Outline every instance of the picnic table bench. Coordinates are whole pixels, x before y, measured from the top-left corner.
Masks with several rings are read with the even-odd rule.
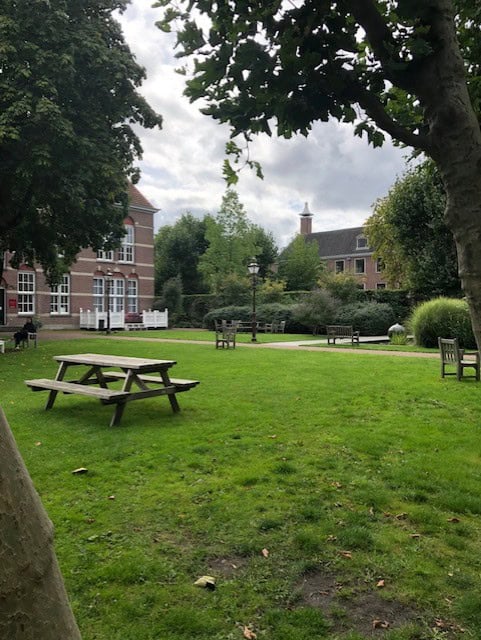
[[[328,344],[335,344],[337,339],[350,339],[353,346],[356,343],[358,346],[359,344],[360,331],[353,331],[353,327],[349,325],[327,325],[326,328],[327,338]]]
[[[199,384],[197,380],[171,379],[168,370],[177,363],[171,360],[163,360],[94,354],[75,354],[53,357],[60,363],[55,379],[33,379],[24,381],[33,391],[50,391],[45,410],[52,408],[58,393],[83,395],[97,398],[104,404],[116,404],[115,410],[109,426],[114,426],[119,424],[127,402],[163,395],[168,396],[172,410],[177,413],[180,409],[176,397],[177,393],[187,391]],[[70,366],[88,366],[87,371],[77,379],[69,381],[64,380],[65,374]],[[109,388],[108,383],[119,381],[124,381],[121,390]],[[112,367],[120,367],[121,371],[104,371]],[[158,375],[144,375],[147,373]]]

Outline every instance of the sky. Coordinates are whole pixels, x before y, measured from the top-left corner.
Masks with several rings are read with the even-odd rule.
[[[313,232],[361,226],[372,212],[372,206],[377,199],[385,196],[396,179],[404,174],[409,150],[396,148],[387,142],[381,149],[372,149],[365,140],[354,136],[352,126],[333,122],[316,123],[308,137],[299,136],[286,140],[264,135],[256,138],[250,146],[250,158],[261,163],[264,179],[260,179],[248,168],[244,169],[235,188],[250,220],[271,232],[280,248],[288,244],[299,230],[299,216],[307,202],[312,217]],[[133,0],[126,12],[119,16],[126,40],[137,60],[146,69],[147,77],[139,91],[164,119],[162,130],[148,130],[137,128],[144,152],[140,162],[141,178],[137,186],[146,198],[159,210],[154,219],[155,231],[164,225],[173,225],[186,211],[202,218],[206,213],[215,214],[220,207],[226,184],[222,176],[225,143],[229,140],[229,128],[200,113],[198,103],[191,104],[183,94],[185,78],[174,71],[181,63],[175,56],[174,35],[162,33],[155,25],[160,10],[151,8],[152,0]]]

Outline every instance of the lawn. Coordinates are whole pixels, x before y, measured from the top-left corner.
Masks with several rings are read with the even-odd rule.
[[[481,638],[481,478],[480,385],[470,381],[440,380],[437,360],[372,355],[368,360],[345,352],[252,349],[214,350],[213,345],[160,343],[91,338],[80,341],[44,342],[37,348],[0,356],[1,402],[28,468],[56,530],[56,551],[84,640],[234,640],[249,636],[258,640],[313,640],[325,638],[416,640],[447,638]],[[86,397],[60,396],[50,413],[43,410],[46,394],[32,392],[22,384],[25,378],[54,376],[57,367],[51,355],[81,351],[176,359],[175,376],[202,380],[199,387],[178,397],[182,411],[174,416],[165,397],[128,405],[120,427],[107,427],[112,409]],[[215,591],[193,585],[203,574],[216,578]],[[89,469],[86,475],[71,474],[78,466]]]
[[[215,332],[204,329],[169,329],[165,330],[129,331],[120,331],[114,333],[118,335],[132,337],[149,337],[180,340],[204,341],[215,342]],[[319,340],[319,336],[314,336],[311,334],[278,334],[258,332],[256,335],[257,343],[285,342],[311,340]],[[237,342],[251,342],[251,332],[238,332],[236,335]]]

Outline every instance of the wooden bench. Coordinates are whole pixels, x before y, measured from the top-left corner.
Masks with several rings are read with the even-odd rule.
[[[466,353],[464,349],[459,349],[458,339],[448,339],[438,338],[438,342],[440,351],[441,363],[441,377],[443,378],[448,375],[456,375],[458,382],[463,378],[465,368],[473,368],[475,371],[473,376],[464,376],[467,377],[474,377],[478,382],[480,379],[480,359],[479,352]],[[455,372],[446,372],[446,366],[455,366]]]
[[[200,381],[183,379],[170,378],[170,383],[176,388],[176,392],[186,391],[200,384]],[[125,379],[126,375],[124,372],[108,371],[103,374],[105,382],[109,382],[121,379]],[[137,377],[144,382],[152,383],[163,384],[162,379],[158,376],[142,375],[142,374]]]
[[[359,345],[360,331],[353,331],[353,327],[348,325],[327,325],[326,328],[327,338],[328,344],[335,344],[337,339],[350,339],[352,345],[356,344]]]
[[[127,399],[131,393],[127,392],[92,386],[71,382],[61,381],[50,379],[34,379],[25,381],[26,385],[34,391],[40,391],[47,390],[61,392],[67,394],[77,394],[95,397],[105,404],[119,402]]]

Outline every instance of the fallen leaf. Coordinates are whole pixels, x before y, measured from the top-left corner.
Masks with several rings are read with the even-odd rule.
[[[375,509],[371,506],[369,509],[369,515],[373,516],[375,515],[374,510]]]
[[[375,629],[385,629],[389,628],[390,624],[388,621],[375,619],[372,623],[372,627]]]
[[[342,488],[342,483],[341,483],[337,481],[333,481],[335,482],[331,482],[331,486],[335,487],[336,488]]]
[[[245,626],[244,625],[243,632],[243,637],[247,639],[248,640],[255,640],[257,637],[256,633],[253,632],[249,627]]]
[[[35,446],[41,446],[42,444],[42,442],[38,441],[36,443],[35,441]]]
[[[397,520],[403,520],[407,518],[408,516],[408,514],[403,512],[404,513],[400,513],[395,516]]]
[[[460,521],[460,519],[456,517],[451,517],[453,518],[449,518],[447,521],[451,523],[459,523]]]
[[[111,500],[115,500],[116,495],[115,497],[115,495],[112,495],[108,496],[108,499]]]
[[[376,585],[377,588],[381,588],[385,587],[385,581],[386,580],[382,579],[378,581]]]
[[[262,552],[262,554],[266,559],[269,555],[269,550],[267,548],[263,548],[261,554]]]
[[[215,578],[211,576],[202,576],[194,582],[194,585],[197,586],[209,589],[210,590],[215,590],[216,586],[215,582]]]
[[[91,524],[95,522],[95,518],[90,517],[86,517],[88,518],[85,518],[85,522],[89,524]]]
[[[352,552],[343,550],[339,551],[340,552],[338,553],[344,557],[351,559],[352,557]]]
[[[277,435],[273,434],[275,435],[269,435],[268,437],[273,439],[277,438]]]
[[[327,541],[332,542],[338,541],[337,540],[337,536],[333,535],[328,535],[327,537]]]
[[[411,535],[409,536],[413,539],[419,539],[421,536],[422,535],[418,533],[409,534]]]
[[[72,474],[84,474],[88,472],[88,469],[86,468],[78,468],[74,470],[73,469]]]

